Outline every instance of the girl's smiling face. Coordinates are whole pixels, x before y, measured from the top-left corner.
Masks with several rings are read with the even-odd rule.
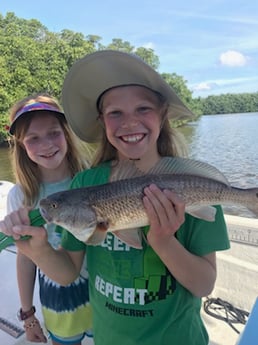
[[[108,91],[102,96],[101,103],[101,115],[104,122],[107,137],[110,143],[117,149],[119,159],[142,159],[147,158],[153,160],[158,159],[157,142],[160,133],[161,123],[161,108],[160,103],[156,94],[147,88],[139,86],[124,86],[114,88]]]
[[[25,149],[30,159],[38,165],[39,169],[43,172],[49,170],[54,170],[59,169],[62,165],[66,165],[67,142],[62,128],[58,119],[54,116],[45,112],[33,115],[28,129],[26,132],[22,142]]]

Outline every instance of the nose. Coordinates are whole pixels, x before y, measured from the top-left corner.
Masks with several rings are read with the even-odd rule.
[[[126,112],[123,117],[122,123],[121,126],[123,128],[128,128],[133,127],[137,125],[138,125],[139,121],[137,114],[130,112]]]
[[[43,139],[42,137],[40,143],[42,147],[47,148],[51,147],[53,145],[53,141],[49,136],[45,136]]]

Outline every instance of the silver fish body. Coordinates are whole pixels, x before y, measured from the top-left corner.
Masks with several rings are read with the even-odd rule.
[[[205,164],[206,172],[190,174],[188,168],[175,169],[167,166],[157,170],[158,172],[110,182],[106,184],[70,190],[53,194],[40,201],[40,208],[42,215],[48,222],[52,222],[65,228],[81,241],[90,244],[100,244],[106,236],[107,231],[112,232],[123,241],[132,246],[139,248],[140,244],[137,228],[150,224],[148,220],[142,201],[144,188],[154,183],[161,189],[169,189],[175,191],[184,201],[186,205],[186,212],[196,217],[214,222],[216,210],[212,205],[243,205],[258,216],[258,188],[246,189],[235,188],[226,183],[224,177],[219,178],[218,170],[206,170],[211,166]],[[216,177],[212,178],[214,171],[217,173]]]

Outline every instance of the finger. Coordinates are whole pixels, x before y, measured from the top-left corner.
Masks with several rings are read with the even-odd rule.
[[[143,199],[143,203],[146,210],[146,211],[150,224],[152,224],[152,226],[158,226],[159,224],[159,220],[157,216],[156,212],[153,206],[153,205],[150,200],[149,197],[145,196]]]
[[[24,225],[28,225],[30,224],[30,220],[28,214],[28,209],[26,208],[22,208],[9,214],[5,217],[5,220],[11,222],[13,226],[16,225],[22,224]]]
[[[6,235],[11,236],[15,235],[15,233],[13,231],[13,226],[16,224],[20,224],[19,217],[16,211],[10,215],[7,215],[1,223],[0,226],[1,232],[5,233]]]
[[[47,339],[43,332],[43,330],[41,327],[38,333],[37,337],[40,342],[42,342],[46,343],[47,341]]]
[[[45,233],[45,229],[42,227],[36,227],[24,225],[17,225],[13,226],[13,234],[17,236],[22,236],[29,235],[27,236],[37,237],[41,236]]]
[[[29,225],[30,223],[30,221],[28,215],[28,210],[24,208],[19,210],[18,210],[11,213],[6,216],[5,216],[4,220],[0,222],[0,231],[6,234],[7,235],[12,236],[16,234],[13,234],[13,226],[21,224]]]
[[[20,217],[21,224],[26,225],[30,225],[29,213],[29,209],[27,208],[23,208],[19,210],[19,219]]]
[[[178,219],[181,223],[181,224],[184,222],[185,218],[185,203],[182,198],[175,193],[171,191],[166,189],[165,191],[164,189],[164,193],[168,199],[169,199],[172,204]]]
[[[145,200],[146,205],[148,208],[148,215],[150,220],[153,226],[153,222],[158,223],[159,225],[160,221],[159,218],[162,217],[164,217],[164,213],[163,215],[161,214],[165,212],[164,211],[158,197],[156,196],[155,191],[156,193],[158,192],[154,189],[158,188],[154,185],[152,185],[144,189],[144,192],[147,198],[146,202]]]
[[[14,212],[9,215],[8,215],[4,218],[4,222],[6,229],[11,232],[12,230],[13,225],[18,224],[20,223],[18,214],[16,213],[18,212]]]
[[[162,191],[155,185],[150,185],[146,190],[146,194],[149,198],[159,218],[161,223],[165,223],[163,224],[165,225],[171,221],[175,216],[175,211],[173,203],[166,195],[163,191]]]
[[[10,236],[11,234],[9,230],[10,228],[6,226],[6,222],[3,220],[4,221],[0,221],[0,232],[6,234],[4,235]]]

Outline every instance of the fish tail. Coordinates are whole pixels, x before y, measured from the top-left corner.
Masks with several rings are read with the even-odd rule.
[[[257,202],[257,206],[256,204],[250,205],[247,206],[248,210],[251,211],[258,219],[258,200]]]
[[[258,188],[253,188],[246,191],[252,195],[251,199],[246,206],[250,212],[251,211],[258,219]]]

